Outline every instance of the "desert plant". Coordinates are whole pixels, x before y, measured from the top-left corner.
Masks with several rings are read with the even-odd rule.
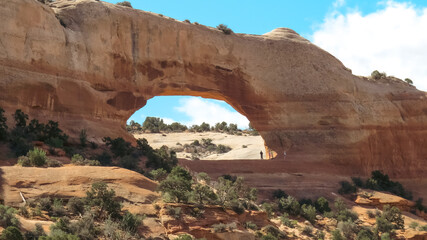
[[[223,24],[219,24],[217,27],[217,29],[221,31],[225,34],[228,35],[234,32],[229,28],[228,27],[227,25]]]
[[[61,162],[57,160],[48,158],[46,162],[47,167],[61,167],[63,166],[62,162]]]
[[[159,189],[163,194],[167,193],[174,200],[178,202],[187,202],[189,196],[192,189],[191,187],[192,183],[192,177],[188,171],[181,167],[177,166],[172,169],[172,170],[165,180],[161,181],[159,185]]]
[[[420,231],[427,231],[427,225],[422,225],[424,226],[421,226],[417,229]]]
[[[108,188],[107,184],[103,182],[97,182],[92,184],[92,186],[90,190],[86,192],[86,200],[89,206],[96,207],[97,212],[97,217],[105,220],[108,216],[114,219],[119,218],[119,214],[121,210],[121,204],[115,200],[115,191]]]
[[[138,227],[142,224],[142,222],[145,217],[146,216],[135,215],[131,213],[127,212],[123,215],[120,225],[122,230],[126,231],[127,232],[133,233],[133,234],[137,232]]]
[[[317,211],[320,211],[318,212],[323,213],[331,211],[330,206],[329,208],[329,203],[326,198],[322,197],[319,197],[314,204],[315,207]]]
[[[24,238],[22,234],[17,227],[11,226],[10,226],[3,230],[0,236],[0,240],[24,240]]]
[[[376,80],[380,80],[378,79],[384,78],[386,77],[386,73],[384,72],[380,73],[378,70],[374,70],[371,74],[371,78],[375,79]]]
[[[160,181],[164,180],[167,176],[167,171],[162,168],[158,168],[160,169],[157,169],[150,171],[150,174],[154,180],[159,181]]]
[[[83,214],[85,209],[85,203],[83,199],[75,197],[74,197],[70,199],[67,204],[67,208],[71,213],[76,215],[81,214]]]
[[[304,218],[306,218],[309,222],[314,223],[316,219],[316,210],[312,205],[308,205],[304,204],[301,207],[301,212]]]
[[[302,233],[308,236],[312,236],[313,232],[313,227],[307,225],[305,226],[304,227],[302,231]]]
[[[182,209],[179,207],[174,207],[168,206],[166,209],[168,215],[169,215],[175,218],[176,219],[180,219],[182,214]]]
[[[86,129],[82,129],[80,132],[79,137],[81,147],[86,147],[87,139],[87,131]]]
[[[123,2],[118,2],[116,3],[117,5],[126,7],[133,8],[130,2],[128,1],[121,1]]]
[[[413,81],[411,79],[407,78],[405,78],[404,81],[411,85],[413,85]]]
[[[376,219],[377,226],[379,231],[385,233],[390,233],[392,230],[397,229],[404,229],[404,220],[400,211],[399,208],[395,207],[396,206],[391,207],[387,205],[385,207],[384,205],[383,213],[378,217]]]
[[[6,206],[0,204],[0,226],[4,228],[11,226],[19,227],[20,226],[20,222],[19,221],[16,217],[15,214],[16,214],[16,210],[13,208]]]
[[[356,240],[370,240],[375,239],[374,233],[369,229],[368,228],[364,228],[362,229],[357,233]]]
[[[284,213],[280,218],[281,221],[283,225],[284,225],[291,228],[295,228],[297,224],[297,222],[298,221],[289,219],[288,214],[286,213]]]
[[[6,141],[8,137],[8,133],[7,131],[8,127],[6,123],[7,119],[4,115],[4,111],[3,108],[0,107],[0,142],[5,141]]]
[[[346,239],[353,239],[355,234],[357,233],[357,225],[350,220],[346,220],[348,221],[342,221],[338,223],[337,227],[343,234]]]
[[[286,197],[288,198],[282,198],[279,200],[279,204],[278,206],[281,211],[286,212],[293,216],[298,216],[300,213],[300,205],[298,201],[293,197],[291,196]]]
[[[254,223],[250,221],[244,223],[244,227],[247,229],[250,229],[255,231],[258,230],[258,226]]]
[[[41,167],[45,165],[47,160],[46,152],[44,150],[37,148],[33,148],[35,149],[31,150],[27,153],[27,157],[28,157],[30,161],[32,166]]]
[[[409,226],[411,229],[416,230],[418,228],[419,224],[418,222],[414,222],[414,221],[410,223]]]
[[[339,194],[352,194],[356,192],[357,190],[356,186],[355,186],[349,182],[347,181],[341,181],[340,183],[341,187],[338,191]]]
[[[220,224],[215,224],[211,226],[213,230],[213,232],[217,233],[226,232],[227,230],[227,225],[222,223],[218,223]]]
[[[346,240],[342,235],[340,231],[341,230],[335,229],[336,230],[332,231],[331,236],[332,234],[332,240]]]
[[[26,156],[21,156],[18,158],[17,165],[24,167],[31,167],[32,165],[30,159]]]

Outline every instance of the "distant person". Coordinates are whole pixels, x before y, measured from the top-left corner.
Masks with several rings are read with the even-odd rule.
[[[284,160],[286,160],[286,150],[284,153]]]
[[[261,161],[263,158],[263,152],[261,150],[260,153]]]

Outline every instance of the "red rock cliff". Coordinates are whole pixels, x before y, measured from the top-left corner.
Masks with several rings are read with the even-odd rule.
[[[352,168],[359,173],[367,173],[374,169],[381,169],[394,176],[407,177],[421,177],[427,175],[427,106],[426,93],[395,79],[372,80],[354,75],[338,60],[289,29],[281,28],[260,36],[237,34],[226,35],[213,28],[176,21],[154,14],[93,0],[59,0],[47,6],[35,0],[0,0],[0,105],[9,115],[18,107],[35,118],[56,120],[72,136],[84,128],[88,129],[88,135],[100,138],[104,136],[128,136],[124,128],[127,118],[146,104],[146,100],[159,95],[192,95],[224,100],[249,119],[254,127],[259,130],[267,145],[280,154],[286,151],[289,159],[330,162]]]

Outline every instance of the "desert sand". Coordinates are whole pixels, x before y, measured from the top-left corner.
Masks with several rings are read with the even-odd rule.
[[[233,159],[260,160],[260,151],[263,151],[265,158],[265,151],[264,142],[261,136],[240,136],[214,132],[193,133],[185,132],[183,133],[155,133],[134,134],[135,138],[146,138],[149,144],[154,148],[159,148],[164,145],[168,146],[170,148],[174,148],[178,147],[177,143],[183,144],[190,144],[195,140],[207,139],[209,138],[213,140],[212,142],[217,145],[222,144],[231,147],[232,150],[223,154],[212,154],[206,157],[201,158],[201,160],[231,160]],[[180,158],[191,159],[191,154],[183,152],[178,152],[176,157]],[[245,144],[246,148],[243,147]]]

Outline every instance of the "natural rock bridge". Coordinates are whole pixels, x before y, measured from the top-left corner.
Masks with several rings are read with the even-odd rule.
[[[397,79],[374,80],[353,75],[340,61],[289,29],[281,28],[260,36],[240,34],[226,35],[220,31],[206,26],[181,22],[154,14],[93,0],[58,0],[48,6],[33,0],[0,0],[0,106],[6,110],[8,117],[18,107],[33,117],[43,120],[52,119],[60,122],[60,126],[74,137],[83,128],[88,129],[88,135],[100,138],[106,136],[128,136],[125,130],[126,120],[152,97],[162,95],[191,95],[224,100],[245,116],[260,133],[269,147],[279,153],[287,151],[289,158],[296,157],[310,161],[333,163],[353,168],[360,173],[367,173],[374,169],[381,169],[392,175],[403,177],[425,176],[427,172],[427,94]]]

